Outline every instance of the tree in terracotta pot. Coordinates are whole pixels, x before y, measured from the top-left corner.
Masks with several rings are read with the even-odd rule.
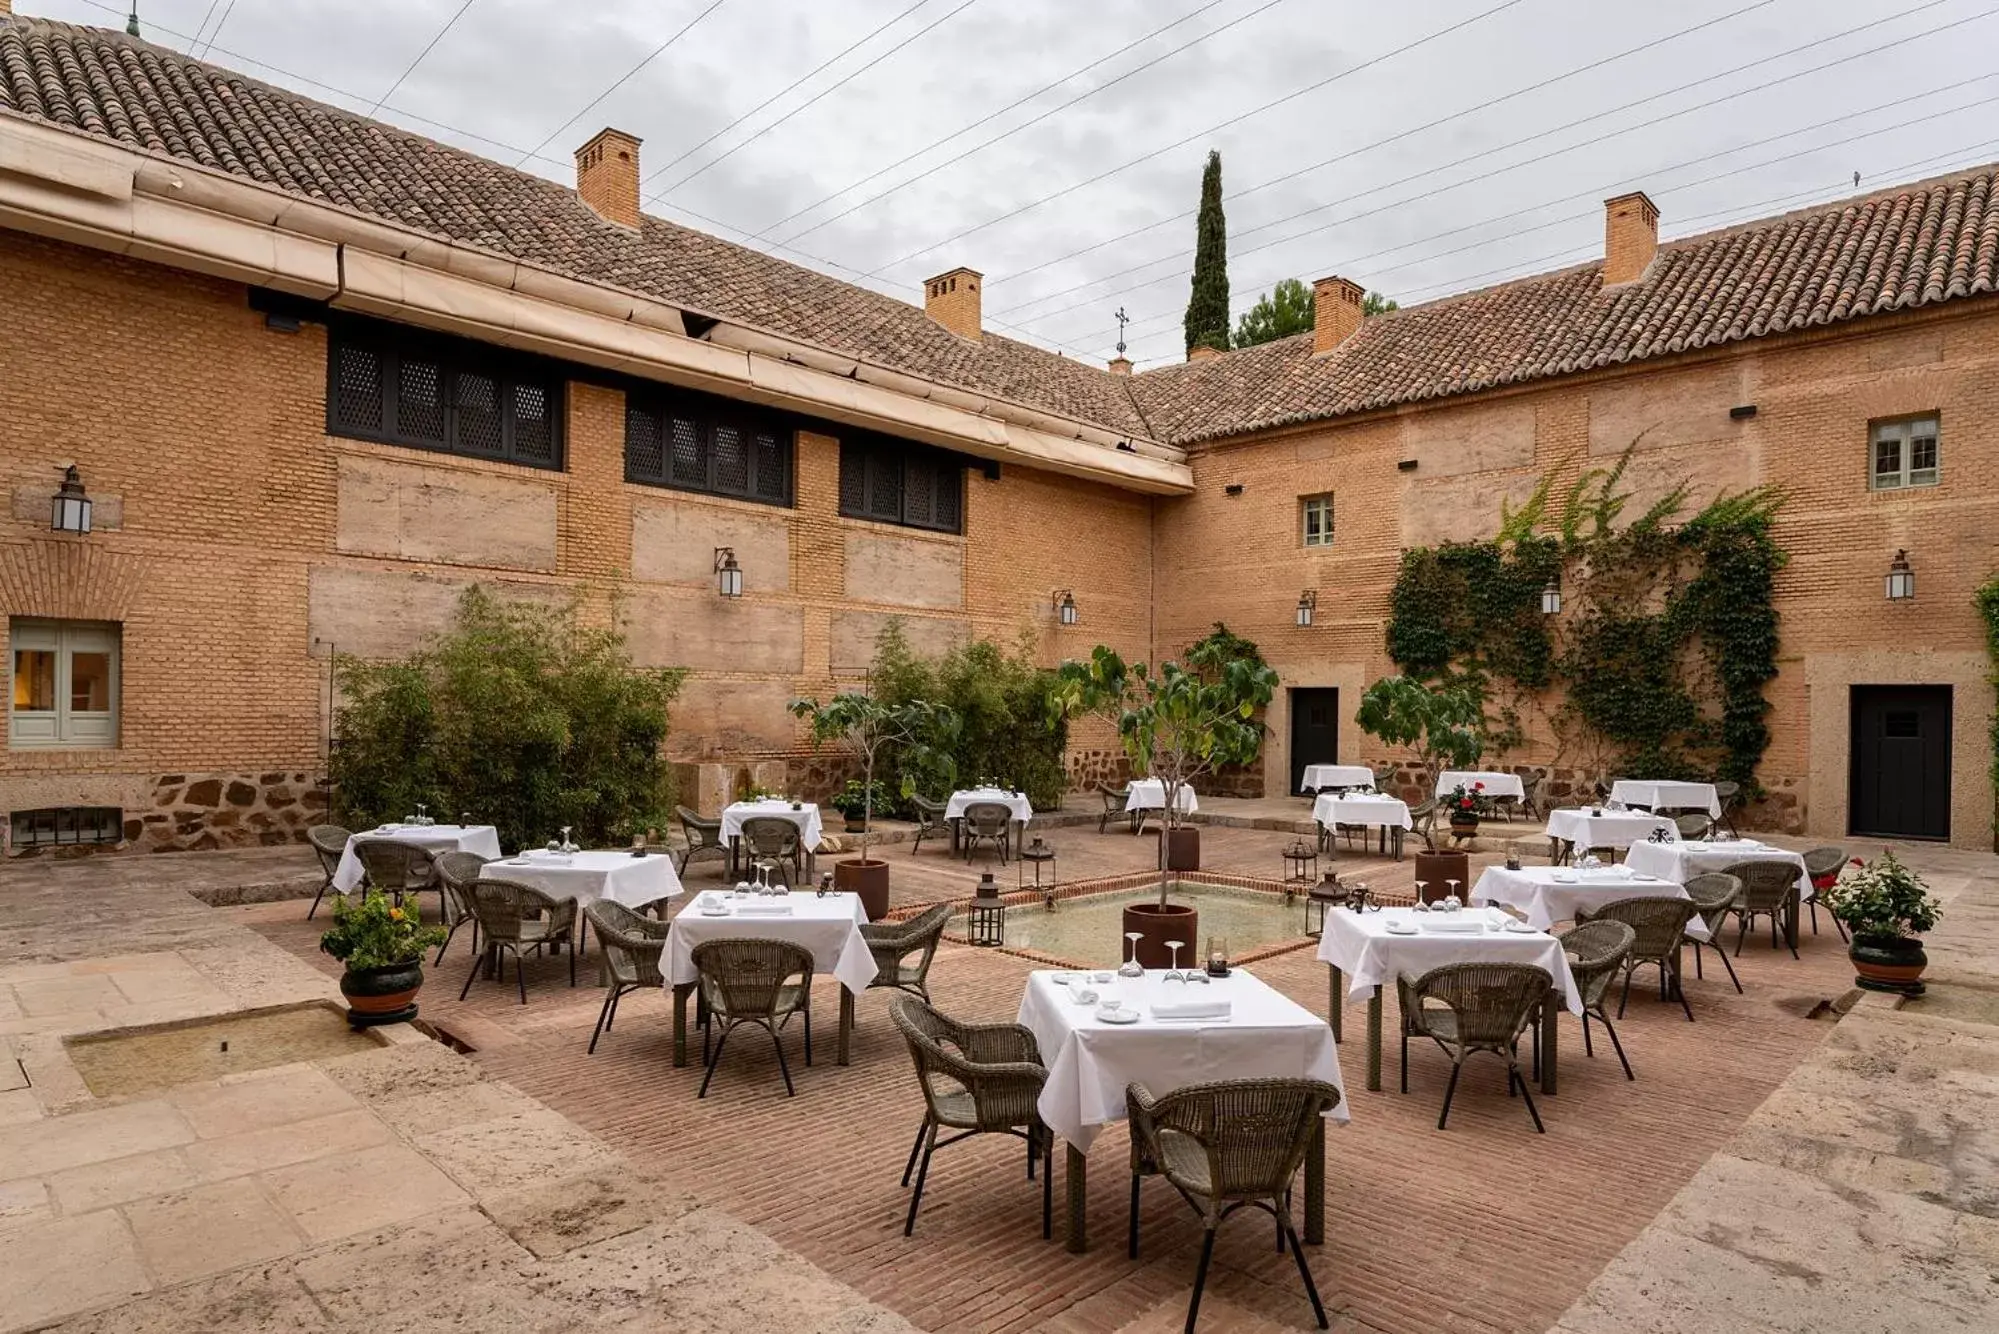
[[[957,717],[950,708],[921,699],[889,704],[860,691],[839,693],[824,703],[810,697],[793,701],[790,711],[808,723],[814,747],[830,743],[844,747],[860,765],[860,857],[835,863],[834,874],[838,887],[859,894],[870,921],[879,919],[888,911],[889,863],[869,857],[873,815],[878,795],[884,792],[874,773],[884,749],[894,747],[913,759],[908,772],[949,770],[948,742],[957,729]],[[854,815],[844,804],[841,812],[851,820]]]
[[[1279,679],[1277,673],[1256,657],[1184,667],[1168,660],[1154,671],[1145,664],[1127,664],[1114,650],[1098,644],[1087,662],[1066,661],[1059,670],[1051,704],[1066,715],[1096,712],[1115,723],[1122,746],[1135,769],[1161,782],[1163,794],[1159,897],[1156,904],[1130,904],[1124,912],[1124,931],[1141,933],[1133,952],[1144,967],[1170,967],[1169,939],[1197,948],[1199,917],[1192,906],[1170,902],[1173,873],[1199,867],[1199,831],[1188,823],[1180,797],[1194,779],[1224,766],[1253,764],[1260,755],[1265,730],[1254,715],[1271,701]]]
[[[412,1020],[418,1012],[415,997],[423,982],[422,959],[428,949],[446,940],[443,927],[422,925],[414,899],[407,908],[396,904],[379,888],[369,887],[357,901],[346,894],[334,898],[333,926],[322,935],[319,948],[347,965],[339,986],[349,1002],[348,1022],[355,1027]]]
[[[1401,675],[1376,679],[1361,696],[1355,718],[1361,730],[1388,744],[1410,750],[1427,775],[1424,791],[1434,793],[1439,776],[1446,769],[1470,769],[1482,758],[1484,744],[1482,705],[1474,691],[1460,685],[1427,685],[1414,677]],[[1473,794],[1471,829],[1475,830],[1478,798]],[[1447,816],[1453,813],[1449,806],[1441,803]]]
[[[1941,906],[1921,877],[1886,850],[1870,863],[1852,859],[1857,871],[1818,891],[1820,898],[1850,933],[1849,953],[1860,988],[1919,996],[1925,989],[1920,977],[1928,962],[1920,936],[1934,928],[1941,915]]]

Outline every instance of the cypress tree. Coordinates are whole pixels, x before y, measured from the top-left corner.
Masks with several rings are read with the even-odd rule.
[[[1229,292],[1226,251],[1226,226],[1222,203],[1221,159],[1218,151],[1210,151],[1203,174],[1190,298],[1183,323],[1187,351],[1204,344],[1225,351],[1229,348]]]

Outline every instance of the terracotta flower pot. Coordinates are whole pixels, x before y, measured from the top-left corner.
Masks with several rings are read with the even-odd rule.
[[[356,1028],[407,1021],[416,1017],[418,1008],[414,1000],[424,980],[420,961],[410,962],[375,968],[346,970],[340,981],[340,989],[349,1002],[348,1022]]]
[[[1927,965],[1927,956],[1920,939],[1912,937],[1856,937],[1849,946],[1849,957],[1855,968],[1857,984],[1864,989],[1915,996],[1923,994],[1926,988],[1920,978]]]
[[[1143,968],[1164,970],[1173,966],[1173,953],[1164,942],[1174,939],[1183,943],[1179,956],[1182,968],[1193,966],[1199,953],[1199,916],[1195,907],[1182,904],[1135,903],[1124,906],[1122,917],[1124,933],[1139,932],[1142,938],[1135,942],[1135,956]],[[1121,947],[1131,942],[1120,941]]]
[[[834,868],[835,887],[839,890],[858,894],[869,921],[880,921],[889,909],[889,864],[885,859],[869,858],[854,858],[836,862]]]

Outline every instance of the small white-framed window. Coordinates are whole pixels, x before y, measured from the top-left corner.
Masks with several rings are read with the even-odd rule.
[[[1939,479],[1939,420],[1934,414],[1873,423],[1871,430],[1870,487],[1876,491],[1938,485]]]
[[[118,745],[121,629],[116,623],[51,620],[15,617],[8,623],[12,675],[10,697],[9,740],[11,747],[110,747]]]
[[[1301,498],[1302,544],[1307,547],[1322,547],[1332,545],[1334,537],[1334,496],[1329,493]]]

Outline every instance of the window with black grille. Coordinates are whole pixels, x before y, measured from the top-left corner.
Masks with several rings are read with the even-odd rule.
[[[625,471],[628,481],[788,506],[792,503],[795,430],[782,416],[728,399],[692,391],[634,390],[627,392]]]
[[[562,468],[561,406],[565,375],[556,364],[470,341],[433,335],[379,322],[342,320],[329,330],[328,430],[331,434],[552,469]]]
[[[95,844],[116,844],[122,840],[122,809],[114,807],[63,807],[11,812],[11,844],[17,848]]]
[[[950,452],[881,437],[860,436],[842,438],[839,507],[843,516],[953,533],[963,532],[963,459]]]

